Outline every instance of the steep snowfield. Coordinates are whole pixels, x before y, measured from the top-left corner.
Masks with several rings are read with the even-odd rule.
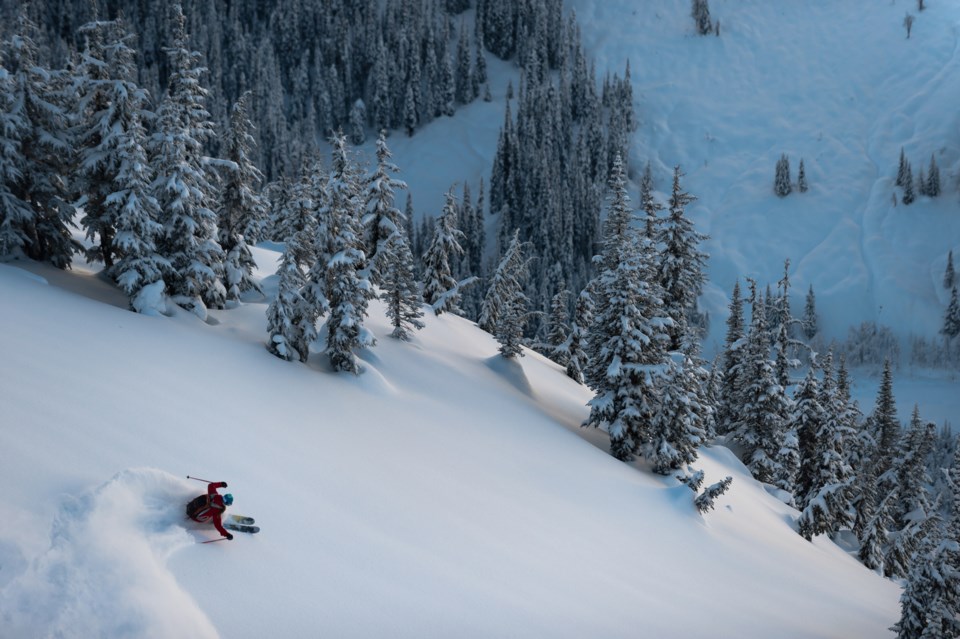
[[[589,393],[535,353],[515,362],[503,361],[490,337],[459,317],[432,317],[410,345],[392,340],[380,305],[373,306],[369,322],[380,343],[364,355],[364,375],[331,374],[318,354],[306,365],[284,363],[265,352],[263,300],[211,315],[220,324],[208,325],[183,312],[172,318],[148,318],[89,297],[102,287],[96,278],[0,265],[4,304],[0,390],[4,408],[0,473],[0,637],[174,637],[321,636],[344,637],[562,637],[685,636],[877,637],[897,618],[898,587],[863,568],[830,542],[808,543],[791,530],[791,511],[750,480],[725,448],[709,449],[699,463],[711,482],[733,474],[733,489],[706,518],[696,514],[689,489],[609,458],[603,434],[579,430]],[[182,504],[205,488],[185,475],[229,480],[236,511],[255,516],[263,532],[212,545],[197,544],[217,534],[184,520]],[[258,250],[260,263],[269,270],[277,254]]]
[[[661,190],[669,192],[672,166],[682,165],[688,190],[701,198],[690,210],[700,229],[712,236],[708,302],[718,316],[737,276],[750,276],[775,286],[789,257],[798,314],[809,284],[813,285],[827,335],[843,339],[848,326],[873,319],[902,334],[936,335],[950,294],[941,285],[948,250],[960,251],[960,221],[956,180],[960,157],[960,127],[954,106],[960,99],[958,44],[959,5],[949,2],[930,3],[917,17],[910,40],[902,24],[906,11],[916,13],[915,2],[860,3],[819,0],[797,3],[750,0],[713,0],[710,14],[721,23],[721,37],[694,35],[688,0],[652,0],[646,3],[573,1],[582,24],[585,46],[598,57],[598,68],[620,71],[629,58],[641,125],[634,140],[632,159],[636,168],[651,160]],[[945,192],[939,199],[922,198],[912,206],[893,205],[894,183],[901,146],[917,172],[928,167],[932,153],[941,169]],[[801,157],[811,190],[777,199],[772,190],[775,162],[783,152],[790,157],[794,184]]]

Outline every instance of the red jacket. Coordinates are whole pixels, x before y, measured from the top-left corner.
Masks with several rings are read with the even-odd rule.
[[[217,489],[227,487],[226,482],[215,482],[208,485],[208,492],[206,505],[195,512],[191,517],[195,520],[202,523],[211,522],[222,536],[226,537],[231,535],[222,525],[222,515],[226,507],[222,496],[217,493]]]

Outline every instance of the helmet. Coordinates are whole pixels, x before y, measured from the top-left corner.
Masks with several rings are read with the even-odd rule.
[[[223,497],[224,504],[228,506],[233,504],[233,498],[232,494],[225,494]]]

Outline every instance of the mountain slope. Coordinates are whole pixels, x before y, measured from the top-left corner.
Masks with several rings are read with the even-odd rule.
[[[0,345],[5,358],[0,389],[4,410],[0,553],[0,624],[3,636],[315,636],[631,636],[638,632],[690,636],[799,637],[878,636],[896,619],[898,587],[863,568],[829,542],[808,543],[791,530],[790,510],[762,491],[724,448],[709,449],[700,463],[710,481],[734,475],[733,489],[705,519],[696,514],[689,489],[609,458],[602,433],[579,431],[589,393],[534,353],[516,362],[503,361],[490,337],[459,317],[431,317],[411,345],[392,341],[382,308],[374,304],[369,323],[381,343],[363,356],[366,372],[358,377],[330,373],[318,353],[304,366],[272,358],[263,347],[265,300],[210,315],[220,324],[208,325],[183,312],[171,318],[145,318],[86,296],[98,282],[81,274],[47,280],[12,266],[0,266],[5,310]],[[263,528],[261,534],[211,546],[196,543],[216,536],[184,520],[181,505],[204,486],[184,478],[187,473],[229,481],[237,512],[254,515]],[[268,271],[277,254],[258,250],[257,257]]]

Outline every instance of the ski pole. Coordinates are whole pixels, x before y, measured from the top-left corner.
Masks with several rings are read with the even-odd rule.
[[[213,483],[211,481],[195,477],[189,476],[188,474],[187,479],[190,479],[207,483]]]
[[[199,542],[202,544],[206,544],[224,541],[228,539],[224,537],[221,537],[221,538]]]

